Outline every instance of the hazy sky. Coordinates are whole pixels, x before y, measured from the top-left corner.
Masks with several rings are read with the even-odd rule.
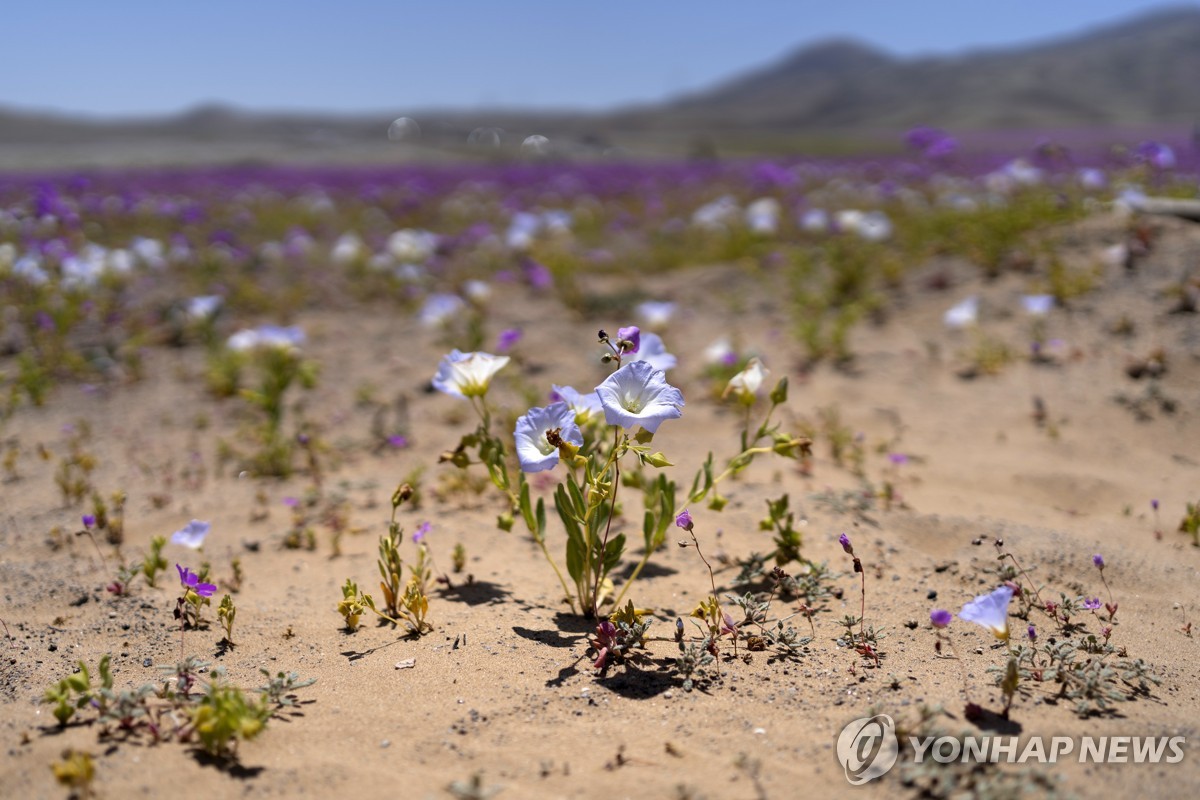
[[[201,0],[195,3],[170,0],[14,0],[5,5],[0,43],[0,105],[101,114],[157,113],[180,110],[204,102],[223,102],[251,108],[406,113],[429,107],[512,106],[594,109],[654,100],[705,87],[736,74],[777,60],[802,44],[836,36],[857,38],[899,55],[944,53],[1048,39],[1127,18],[1157,4],[1124,0],[851,0],[815,2],[808,0],[555,0],[349,0],[338,4],[305,0]]]

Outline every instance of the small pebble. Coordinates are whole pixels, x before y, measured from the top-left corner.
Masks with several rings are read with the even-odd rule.
[[[142,662],[143,667],[151,667],[153,664],[152,658],[146,656]]]
[[[927,600],[936,600],[938,595],[936,590],[931,589],[927,593]]]
[[[383,748],[388,748],[390,745],[390,740],[386,739],[385,739],[380,742],[380,747]]]

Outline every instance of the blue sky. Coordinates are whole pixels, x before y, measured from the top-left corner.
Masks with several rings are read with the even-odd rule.
[[[6,4],[0,47],[0,105],[101,115],[170,113],[209,101],[257,109],[405,113],[433,107],[499,107],[598,109],[657,100],[698,89],[778,59],[800,45],[831,37],[853,37],[900,55],[941,54],[1042,40],[1125,19],[1156,5],[1126,0],[1010,0],[846,0],[834,3],[805,0],[654,0],[587,2],[576,0],[460,0],[311,2],[307,0],[211,0],[195,3],[166,0],[52,0]]]

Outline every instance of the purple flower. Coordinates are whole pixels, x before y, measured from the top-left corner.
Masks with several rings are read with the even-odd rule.
[[[420,523],[412,536],[413,543],[421,543],[425,538],[431,529],[431,523],[427,521]]]
[[[676,526],[689,532],[693,529],[694,521],[689,511],[686,508],[678,514],[675,520]]]
[[[180,577],[181,584],[186,591],[193,591],[201,597],[211,597],[217,589],[216,585],[209,583],[201,583],[197,574],[190,571],[190,569],[177,564],[175,565]]]
[[[930,619],[933,626],[939,629],[944,628],[949,625],[952,620],[953,616],[949,611],[941,609],[933,609],[930,613]]]
[[[398,449],[404,448],[408,446],[408,441],[405,436],[396,434],[398,435],[392,435],[388,437],[387,441],[389,445]]]
[[[199,549],[202,545],[211,528],[210,523],[193,519],[183,528],[172,534],[170,541],[175,544],[179,544],[192,549]]]
[[[1157,511],[1159,507],[1159,501],[1156,499],[1152,499],[1151,502],[1152,510]]]
[[[523,333],[519,327],[502,330],[498,336],[496,348],[497,352],[506,352],[518,343],[522,337]]]
[[[896,466],[900,466],[908,463],[909,459],[908,455],[902,453],[894,452],[889,454],[888,458],[891,463]]]
[[[96,517],[90,514],[86,514],[82,516],[82,523],[86,529],[91,529],[96,523]]]
[[[839,537],[838,541],[843,549],[847,554],[853,555],[854,553],[850,538],[846,533],[842,533]]]
[[[631,342],[632,346],[628,349],[623,351],[623,354],[634,354],[638,352],[640,347],[641,334],[640,330],[637,326],[619,327],[618,334],[618,340],[625,340]]]
[[[1036,629],[1034,625],[1030,624],[1027,628],[1027,633],[1028,637],[1031,642],[1035,642],[1037,638],[1037,634]]]
[[[553,287],[553,276],[549,269],[536,261],[528,260],[523,265],[526,279],[533,288],[538,289],[549,289]]]
[[[1095,554],[1092,559],[1093,563],[1098,569],[1103,570],[1106,565],[1102,555],[1098,554]]]
[[[1093,598],[1089,599],[1084,599],[1083,606],[1084,609],[1093,611],[1097,610],[1101,607],[1102,603],[1099,598]]]
[[[284,505],[293,508],[298,507],[300,503],[299,499],[295,497],[289,496],[285,496],[282,501]]]

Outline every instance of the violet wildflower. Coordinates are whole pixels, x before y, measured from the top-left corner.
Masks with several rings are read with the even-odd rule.
[[[1037,636],[1036,629],[1034,625],[1030,624],[1027,628],[1027,633],[1028,637],[1031,642],[1036,642]]]
[[[1001,586],[989,594],[978,596],[964,606],[958,615],[961,619],[978,624],[991,630],[995,637],[1006,641],[1009,637],[1008,619],[1008,607],[1013,595],[1013,589],[1008,586]]]
[[[839,537],[838,541],[842,548],[847,554],[854,555],[853,547],[850,539],[846,533],[842,533]]]
[[[90,529],[95,526],[96,522],[96,516],[89,514],[84,514],[82,517],[82,523],[85,529]]]
[[[183,528],[173,533],[170,540],[173,544],[179,544],[194,550],[201,547],[211,528],[210,523],[193,519]]]
[[[200,582],[198,575],[189,569],[176,564],[176,568],[179,574],[181,584],[186,592],[191,591],[202,597],[208,598],[214,594],[217,588],[214,584]]]
[[[519,342],[522,337],[523,333],[519,327],[502,330],[498,336],[496,348],[498,352],[505,352],[509,350]]]
[[[1093,563],[1098,569],[1103,570],[1106,565],[1104,560],[1101,554],[1095,554],[1092,559]]]
[[[583,444],[583,436],[576,422],[576,415],[566,402],[557,402],[545,407],[535,407],[517,420],[514,435],[517,455],[522,471],[528,473],[550,470],[558,463],[562,446],[577,449]]]
[[[1099,609],[1103,602],[1098,598],[1085,598],[1082,605],[1084,609],[1094,611]]]
[[[689,512],[686,508],[676,516],[675,523],[677,527],[691,532],[694,525],[693,519]]]
[[[1152,509],[1157,512],[1159,508],[1159,501],[1156,499],[1152,499],[1151,502]]]
[[[419,524],[412,536],[413,542],[419,544],[423,541],[431,529],[431,522],[426,521]]]
[[[636,326],[618,328],[618,346],[621,350],[622,355],[632,355],[639,351],[641,340],[641,334],[640,329]],[[628,347],[621,348],[621,342],[629,342]]]
[[[942,609],[933,609],[930,613],[930,617],[931,623],[935,628],[940,629],[947,627],[951,623],[953,616],[949,611]]]
[[[606,378],[596,389],[603,407],[607,424],[620,426],[627,429],[639,425],[651,434],[655,433],[663,421],[681,417],[684,401],[681,391],[666,382],[665,373],[645,361],[634,361],[626,364]]]

